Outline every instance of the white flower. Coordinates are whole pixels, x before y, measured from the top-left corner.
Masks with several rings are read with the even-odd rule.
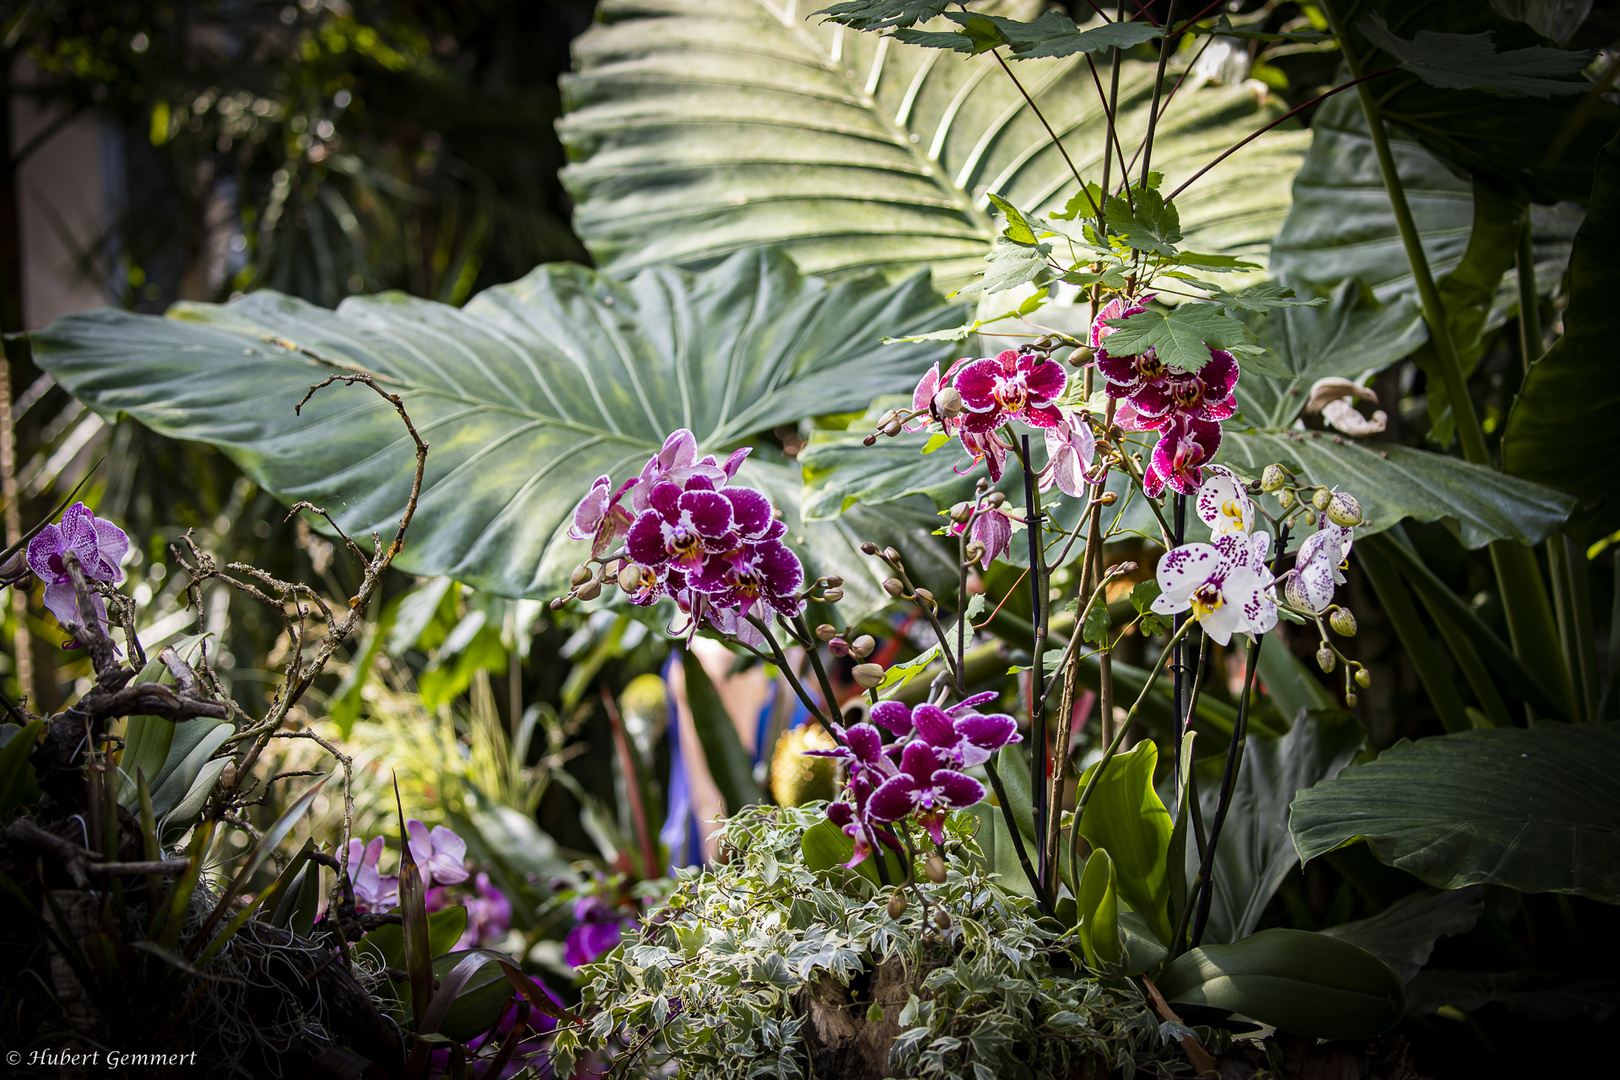
[[[1297,554],[1294,569],[1284,576],[1285,596],[1294,606],[1320,613],[1332,603],[1335,585],[1346,582],[1343,573],[1352,544],[1352,530],[1333,523],[1324,514],[1319,530],[1304,541]]]
[[[1152,603],[1152,610],[1166,616],[1190,610],[1211,639],[1224,646],[1234,633],[1262,634],[1276,626],[1278,606],[1269,594],[1274,580],[1262,561],[1271,537],[1263,533],[1252,537],[1234,534],[1219,539],[1220,546],[1198,543],[1184,545],[1167,553],[1159,564],[1156,576],[1162,594]]]
[[[1206,477],[1198,489],[1195,502],[1198,515],[1210,528],[1213,537],[1239,534],[1248,536],[1254,525],[1255,508],[1247,493],[1247,486],[1231,469],[1218,465],[1205,466]]]

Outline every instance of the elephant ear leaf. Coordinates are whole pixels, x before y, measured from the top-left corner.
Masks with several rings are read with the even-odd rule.
[[[214,444],[278,497],[322,505],[351,537],[392,530],[410,495],[415,450],[393,407],[375,394],[327,388],[294,412],[311,385],[336,372],[365,371],[401,400],[430,449],[420,503],[398,566],[417,575],[445,575],[505,596],[552,596],[587,551],[565,537],[574,506],[599,475],[633,476],[672,430],[690,428],[703,451],[723,454],[758,433],[806,415],[855,410],[880,394],[909,393],[923,369],[943,356],[939,343],[879,344],[898,329],[928,330],[960,320],[920,274],[894,285],[872,277],[833,283],[804,275],[779,252],[753,249],[700,273],[655,268],[622,282],[569,263],[542,266],[518,282],[488,290],[460,309],[394,294],[348,299],[334,312],[267,291],[224,305],[180,305],[165,319],[107,310],[69,316],[33,336],[36,360],[69,391],[105,416],[127,414],[164,434]],[[761,452],[743,466],[736,482],[766,491],[785,514],[786,540],[816,574],[839,573],[849,599],[875,607],[888,598],[854,546],[858,538],[907,548],[903,533],[927,537],[933,515],[909,509],[810,527],[797,517],[799,478],[795,465]],[[921,571],[954,572],[921,541],[910,541]]]

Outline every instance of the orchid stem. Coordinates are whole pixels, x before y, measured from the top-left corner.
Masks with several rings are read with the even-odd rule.
[[[1223,772],[1216,812],[1201,863],[1199,874],[1193,886],[1197,894],[1197,916],[1192,929],[1191,947],[1198,947],[1206,928],[1211,906],[1213,892],[1211,876],[1221,830],[1228,811],[1240,764],[1248,714],[1257,668],[1259,652],[1264,640],[1263,635],[1253,635],[1250,640],[1247,652],[1245,682]],[[1182,924],[1193,905],[1190,899],[1182,914]],[[1185,928],[1183,924],[1172,940],[1177,941]]]
[[[1026,498],[1026,518],[1029,546],[1030,576],[1034,632],[1030,697],[1033,817],[1036,845],[1036,862],[1043,890],[1050,878],[1047,865],[1046,822],[1049,811],[1047,790],[1050,768],[1045,709],[1045,686],[1043,658],[1048,631],[1046,584],[1040,540],[1042,518],[1034,473],[1029,436],[1024,433],[1019,444]]]
[[[838,738],[832,730],[830,717],[808,692],[796,676],[787,660],[779,643],[771,631],[769,623],[751,614],[744,617],[760,631],[771,649],[775,662],[795,693],[832,737]]]
[[[842,714],[828,676],[821,661],[819,649],[802,612],[795,616],[794,621],[800,631],[810,643],[805,648],[825,700],[825,705],[828,715],[842,721]]]

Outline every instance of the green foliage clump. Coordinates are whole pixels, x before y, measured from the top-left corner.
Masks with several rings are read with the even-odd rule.
[[[727,822],[720,836],[724,861],[682,873],[666,907],[650,917],[642,931],[593,968],[584,991],[585,1013],[595,1015],[583,1038],[564,1030],[553,1045],[559,1075],[583,1049],[623,1051],[617,1069],[674,1067],[677,1077],[798,1078],[825,1074],[829,1026],[856,1033],[880,1048],[892,1038],[883,1075],[972,1078],[1053,1076],[1136,1067],[1135,1053],[1157,1043],[1157,1023],[1133,983],[1108,984],[1081,973],[1056,922],[1038,922],[1033,902],[1002,890],[981,869],[970,816],[958,814],[949,822],[952,857],[945,880],[936,886],[920,875],[898,920],[889,916],[890,891],[843,867],[813,872],[800,857],[801,835],[824,818],[820,803],[798,808],[749,807]],[[874,1040],[863,1024],[889,1033]],[[816,1014],[842,1016],[824,1025]]]

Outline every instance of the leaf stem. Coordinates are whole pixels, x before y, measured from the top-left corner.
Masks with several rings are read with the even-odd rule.
[[[1161,39],[1154,89],[1146,130],[1142,146],[1142,186],[1146,188],[1150,169],[1152,148],[1167,63],[1173,48],[1173,40],[1168,36]],[[1165,21],[1166,27],[1174,24],[1176,5],[1176,0],[1169,0]]]
[[[1033,821],[1035,830],[1037,867],[1043,890],[1048,880],[1046,861],[1046,819],[1050,809],[1047,798],[1048,779],[1051,773],[1045,709],[1043,657],[1048,631],[1048,605],[1046,595],[1046,577],[1040,540],[1042,518],[1033,465],[1029,434],[1020,437],[1019,453],[1023,468],[1026,499],[1026,529],[1028,533],[1032,614],[1035,625],[1032,660],[1030,697]]]
[[[1013,73],[1010,67],[999,51],[991,50],[997,60],[1043,126],[1085,195],[1100,219],[1103,213],[1101,208],[1091,196],[1082,177],[1061,141],[1026,89]]]
[[[1265,635],[1251,635],[1247,651],[1245,680],[1223,773],[1216,811],[1198,875],[1193,887],[1197,895],[1197,916],[1192,929],[1191,947],[1198,947],[1206,927],[1212,900],[1212,870],[1220,834],[1231,802],[1231,795],[1239,768],[1246,731],[1246,723],[1256,675],[1259,652]],[[1184,925],[1179,927],[1171,940],[1178,941],[1185,929]],[[1192,905],[1191,897],[1182,917],[1183,925]]]

